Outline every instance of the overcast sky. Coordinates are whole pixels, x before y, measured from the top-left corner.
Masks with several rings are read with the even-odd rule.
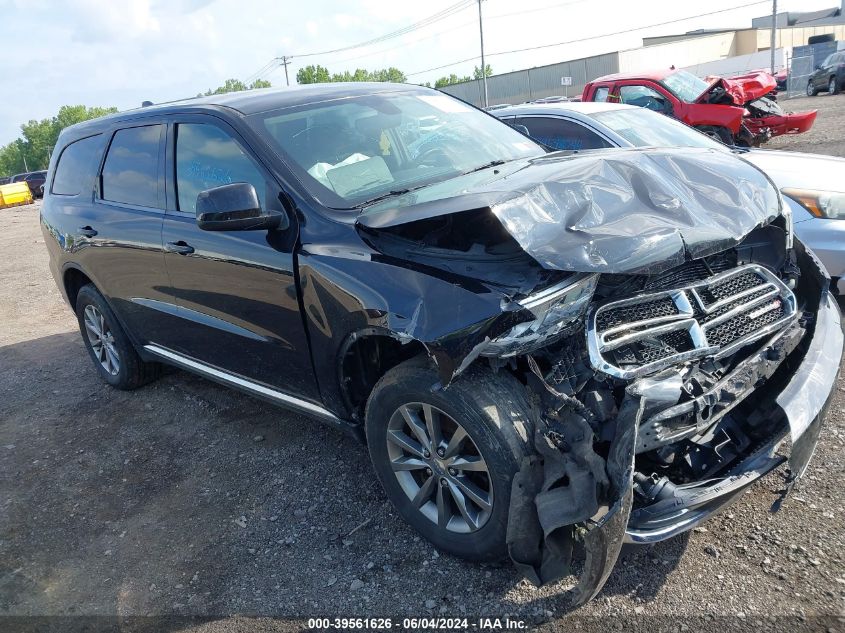
[[[52,116],[64,103],[134,108],[147,99],[158,102],[193,96],[232,77],[247,79],[277,55],[293,56],[289,70],[292,84],[298,67],[317,62],[334,72],[357,68],[399,67],[414,82],[432,81],[448,73],[471,74],[477,59],[426,73],[421,71],[479,55],[477,6],[470,6],[454,15],[400,37],[363,49],[312,57],[295,57],[366,41],[414,23],[455,4],[459,0],[313,0],[309,1],[245,0],[0,0],[0,13],[4,22],[0,67],[5,89],[0,104],[0,145],[18,136],[21,122]],[[488,61],[496,73],[639,46],[643,36],[683,32],[699,28],[750,27],[751,19],[771,11],[771,2],[610,37],[597,36],[747,4],[753,0],[712,0],[705,2],[657,0],[483,0],[485,51],[492,53],[595,36],[592,40],[528,52],[490,56]],[[810,10],[837,5],[838,0],[779,0],[779,10]],[[276,86],[285,86],[284,71],[278,69],[265,76]]]

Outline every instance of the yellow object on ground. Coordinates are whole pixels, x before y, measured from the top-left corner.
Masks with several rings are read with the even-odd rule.
[[[0,185],[0,209],[7,207],[33,203],[32,195],[27,183],[23,181],[4,185]]]

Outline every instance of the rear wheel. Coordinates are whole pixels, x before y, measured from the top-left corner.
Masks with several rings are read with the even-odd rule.
[[[160,373],[160,364],[142,361],[105,300],[93,284],[87,284],[80,289],[76,301],[76,312],[83,340],[96,369],[105,382],[119,389],[128,390],[134,389],[156,378]]]
[[[836,77],[831,77],[829,83],[828,88],[828,92],[833,95],[839,94],[840,90],[840,87],[836,80]]]
[[[809,97],[815,96],[819,93],[817,87],[816,89],[812,81],[808,81],[806,92],[807,96],[811,96]]]
[[[512,480],[524,455],[529,454],[530,430],[527,415],[529,408],[524,387],[508,374],[483,368],[470,368],[445,390],[431,388],[440,381],[433,368],[422,359],[412,359],[391,370],[376,385],[367,404],[366,419],[367,442],[374,467],[388,497],[404,520],[441,550],[469,560],[498,560],[506,555],[506,536]]]

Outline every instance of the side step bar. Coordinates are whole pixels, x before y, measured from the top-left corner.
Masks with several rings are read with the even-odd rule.
[[[319,405],[290,395],[236,375],[226,372],[173,351],[153,344],[144,345],[144,350],[165,362],[212,380],[256,396],[286,408],[310,415],[326,422],[349,429],[353,425],[341,419],[327,409]]]

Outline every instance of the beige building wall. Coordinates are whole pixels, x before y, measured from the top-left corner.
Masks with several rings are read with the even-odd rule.
[[[845,40],[845,24],[838,25],[830,25],[810,27],[794,27],[778,29],[776,37],[776,47],[792,47],[806,45],[808,42],[808,38],[815,35],[834,34],[834,39],[839,40]],[[757,50],[770,49],[770,31],[766,29],[756,29],[757,41]]]
[[[646,71],[651,69],[666,68],[672,65],[678,68],[687,67],[706,62],[722,59],[736,55],[736,32],[730,32],[701,36],[619,52],[619,72]]]

